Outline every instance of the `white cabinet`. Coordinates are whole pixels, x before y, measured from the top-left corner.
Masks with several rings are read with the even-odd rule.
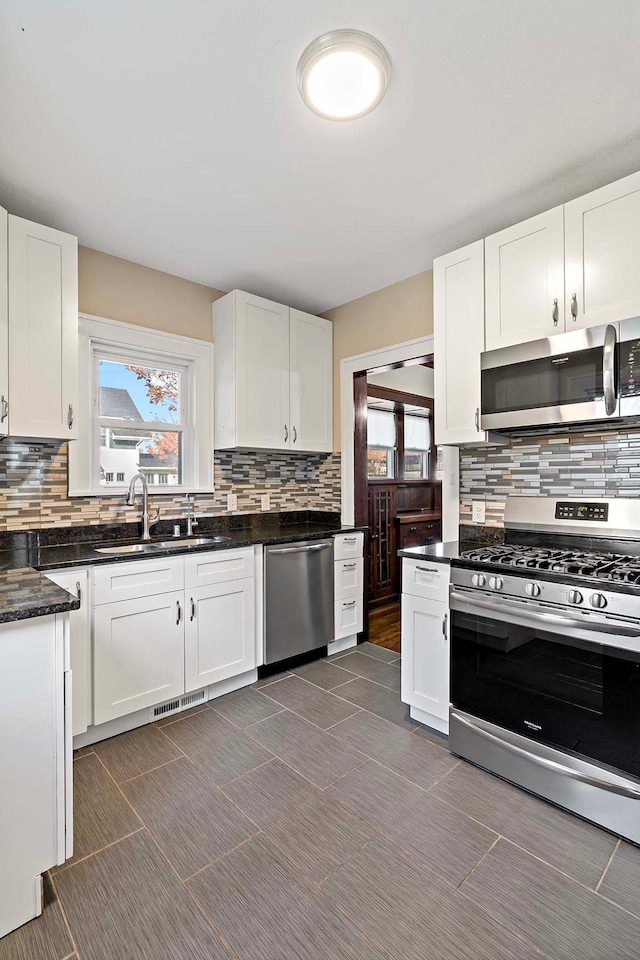
[[[177,591],[96,606],[94,614],[94,721],[97,725],[184,694],[184,591]]]
[[[564,221],[563,206],[558,207],[486,238],[485,243],[486,349],[490,350],[550,336],[564,331]]]
[[[565,205],[566,257],[566,330],[608,323],[640,314],[640,172],[623,179],[570,202]]]
[[[409,704],[412,717],[444,733],[448,733],[449,690],[450,686],[449,645],[449,615],[448,592],[451,568],[446,564],[404,558],[403,562],[401,609],[401,695],[403,702]]]
[[[80,609],[69,612],[70,650],[70,663],[73,676],[72,717],[72,736],[83,734],[92,722],[93,707],[92,702],[91,661],[91,620],[90,615],[91,605],[89,591],[89,573],[87,569],[47,571],[46,577],[80,600]]]
[[[296,450],[303,452],[332,452],[332,327],[331,322],[253,295],[236,290],[215,302],[212,307],[215,373],[215,449],[247,448],[251,449]]]
[[[364,562],[363,558],[364,536],[362,532],[338,534],[334,538],[334,641],[328,645],[328,654],[332,655],[357,644],[357,635],[363,631],[364,609]]]
[[[241,674],[256,668],[256,653],[254,579],[248,578],[192,588],[186,592],[185,654],[185,689],[187,693],[203,687]]]
[[[8,216],[6,210],[0,207],[0,437],[5,436],[8,430],[9,365],[8,350],[8,254],[7,250],[8,234]]]
[[[480,430],[480,356],[485,344],[484,316],[484,242],[480,240],[434,261],[434,330],[435,442],[440,445],[480,444],[488,439],[486,434]]]
[[[2,425],[2,432],[19,437],[69,440],[77,438],[78,372],[78,306],[77,239],[67,234],[9,215],[8,220],[8,392],[4,394],[8,399],[8,415]]]

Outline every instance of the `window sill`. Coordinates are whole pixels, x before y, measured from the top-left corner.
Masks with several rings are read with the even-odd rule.
[[[68,490],[68,498],[85,498],[126,497],[128,490],[128,484],[120,487],[113,487],[96,490],[92,489],[88,490]],[[215,491],[211,488],[199,488],[191,486],[172,486],[171,488],[160,490],[154,487],[149,487],[148,492],[150,498],[191,494],[213,495]],[[140,492],[140,488],[136,486],[136,496]]]

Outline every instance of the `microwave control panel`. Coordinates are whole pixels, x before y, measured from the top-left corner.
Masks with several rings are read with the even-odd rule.
[[[630,340],[619,344],[619,392],[621,397],[631,397],[640,396],[640,340]]]
[[[608,519],[608,511],[609,507],[608,503],[587,502],[581,503],[556,501],[555,518],[560,519],[576,521],[593,521],[606,522]]]

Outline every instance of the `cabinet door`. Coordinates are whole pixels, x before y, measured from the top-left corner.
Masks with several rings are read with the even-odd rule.
[[[276,449],[289,449],[291,428],[289,406],[289,307],[236,290],[235,295],[236,329],[237,395],[237,446]]]
[[[0,438],[8,433],[8,381],[9,373],[8,350],[8,266],[7,243],[8,219],[6,210],[0,207]]]
[[[640,172],[565,204],[566,258],[566,330],[608,323],[640,314]]]
[[[480,240],[434,261],[434,319],[435,443],[453,445],[484,442],[485,434],[479,429],[480,397],[480,355],[484,348],[484,245]]]
[[[332,408],[333,404],[332,367],[332,325],[330,321],[291,308],[290,315],[290,405],[291,426],[290,441],[291,449],[309,452],[331,452],[333,448],[332,437]]]
[[[182,695],[184,691],[184,592],[176,591],[161,595],[122,601],[95,607],[94,612],[94,723],[99,724]]]
[[[9,423],[11,436],[69,440],[77,438],[78,346],[78,293],[77,238],[9,215],[8,247],[9,279]]]
[[[46,573],[48,578],[74,596],[79,597],[81,604],[80,609],[69,612],[70,642],[70,664],[73,676],[72,715],[72,732],[74,736],[84,733],[92,721],[91,662],[90,600],[88,590],[88,572],[83,570],[56,571]]]
[[[448,604],[427,600],[417,597],[403,594],[401,614],[402,674],[402,701],[442,720],[448,720],[449,700],[449,677]]]
[[[486,349],[490,350],[546,337],[564,331],[564,225],[563,206],[558,207],[493,235],[485,239]]]
[[[194,588],[186,591],[185,660],[186,693],[256,668],[256,649],[254,595],[254,578],[247,579]]]

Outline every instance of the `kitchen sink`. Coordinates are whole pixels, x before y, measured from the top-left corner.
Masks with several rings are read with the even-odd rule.
[[[230,538],[223,536],[213,536],[214,537],[179,538],[162,541],[146,541],[141,543],[112,546],[96,547],[95,552],[106,554],[129,554],[152,553],[159,550],[169,550],[173,548],[195,547],[218,543],[229,542]]]

